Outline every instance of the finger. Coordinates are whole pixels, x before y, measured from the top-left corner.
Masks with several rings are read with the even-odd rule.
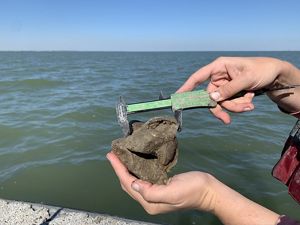
[[[121,186],[123,191],[127,193],[130,197],[137,201],[138,201],[137,197],[133,194],[132,195],[132,191],[128,190],[121,182],[120,184]]]
[[[222,105],[220,106],[232,112],[238,112],[236,113],[250,111],[254,109],[254,106],[252,102],[254,95],[254,93],[247,93],[242,97],[238,98],[228,101],[224,101],[218,104]]]
[[[132,182],[137,179],[137,178],[133,176],[129,173],[127,169],[119,159],[114,153],[111,152],[107,154],[107,157],[111,164],[122,185],[127,189],[129,187],[130,187]]]
[[[222,107],[218,104],[215,108],[211,108],[210,110],[213,115],[217,118],[221,120],[224,124],[230,124],[231,120],[229,114],[222,110]]]
[[[253,92],[247,92],[245,95],[239,98],[233,99],[236,103],[248,103],[252,102],[255,95]]]
[[[111,164],[115,172],[119,179],[122,189],[134,199],[140,202],[141,199],[142,201],[142,197],[137,195],[139,194],[133,190],[132,191],[131,185],[136,178],[129,173],[127,169],[118,158],[114,153],[111,152],[107,154],[107,157]]]
[[[169,212],[174,210],[175,208],[173,205],[168,202],[161,201],[162,199],[158,200],[160,201],[155,201],[159,199],[156,199],[152,198],[151,193],[144,190],[148,189],[147,188],[151,189],[156,186],[148,182],[140,180],[136,180],[131,184],[131,188],[126,192],[133,198],[140,203],[145,210],[150,214],[152,215]],[[156,192],[160,192],[160,190],[159,189],[155,189]],[[155,193],[158,197],[159,193]],[[163,185],[158,185],[161,186],[165,186]]]
[[[150,203],[157,203],[174,204],[175,198],[174,192],[170,190],[172,190],[171,184],[165,185],[161,185],[153,184],[141,180],[137,180],[132,183],[132,188],[139,193],[140,193],[144,200]]]
[[[118,158],[114,153],[111,152],[107,154],[107,157],[116,173],[120,181],[122,189],[129,195],[134,199],[140,203],[146,211],[150,214],[155,214],[167,212],[172,211],[172,207],[170,205],[166,204],[154,204],[146,201],[140,193],[136,191],[131,187],[133,182],[137,179],[131,175],[130,174],[127,169]],[[152,185],[150,183],[146,182],[143,183],[148,183],[148,185]]]
[[[243,90],[247,89],[249,86],[249,81],[248,81],[241,77],[237,77],[237,78],[230,81],[222,86],[221,86],[215,91],[211,93],[210,92],[210,96],[213,100],[218,101],[222,101],[227,99],[233,96]]]
[[[251,111],[255,108],[253,104],[251,103],[237,103],[230,101],[225,101],[219,104],[221,105],[221,106],[227,110],[232,112],[239,113],[244,112]]]
[[[203,67],[190,76],[187,80],[176,92],[177,93],[179,93],[193,90],[196,87],[200,84],[208,79],[211,74],[213,66],[213,63],[212,63]]]
[[[209,82],[207,86],[207,89],[206,89],[208,93],[211,93],[217,90],[218,88],[219,87],[213,84],[214,83]]]

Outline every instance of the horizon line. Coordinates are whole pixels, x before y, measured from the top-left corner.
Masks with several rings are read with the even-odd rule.
[[[148,53],[155,52],[299,52],[300,50],[0,50],[0,52],[113,52],[125,52],[123,53],[129,52],[127,53],[133,52],[131,53],[140,52],[150,52]]]

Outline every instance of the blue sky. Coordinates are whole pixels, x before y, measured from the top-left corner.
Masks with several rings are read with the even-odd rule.
[[[180,0],[86,0],[0,0],[0,50],[72,50],[105,51],[177,51],[260,50],[300,50],[300,0],[223,0]]]

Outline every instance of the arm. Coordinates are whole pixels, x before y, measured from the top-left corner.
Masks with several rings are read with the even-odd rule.
[[[213,189],[217,192],[217,199],[215,207],[215,214],[224,224],[229,225],[273,225],[277,224],[279,218],[278,214],[246,198],[240,194],[217,180],[215,180]]]
[[[296,87],[298,88],[288,90],[274,91],[268,93],[268,95],[272,101],[273,101],[281,108],[285,111],[294,114],[299,112],[300,110],[300,87]],[[293,84],[300,85],[300,70],[291,64],[287,62],[281,62],[281,71],[276,80],[275,81],[275,85],[276,83],[285,85],[286,84]]]
[[[214,214],[226,225],[276,225],[279,218],[279,215],[255,203],[241,195],[222,183],[212,176],[206,173],[200,172],[190,172],[177,175],[170,179],[167,185],[158,185],[139,180],[130,174],[125,167],[113,153],[108,153],[107,157],[119,179],[122,187],[132,198],[139,202],[148,213],[153,215],[183,209],[195,209],[210,212]]]
[[[122,188],[133,198],[140,203],[149,214],[158,214],[183,209],[196,209],[213,213],[225,224],[230,225],[254,225],[252,224],[274,225],[279,222],[279,215],[248,199],[222,183],[212,176],[206,173],[198,172],[191,172],[177,175],[170,179],[167,185],[155,185],[138,179],[131,175],[120,161],[113,153],[109,153],[107,156],[120,181]],[[252,100],[254,95],[251,91],[266,88],[272,89],[278,85],[287,85],[300,84],[300,72],[297,68],[290,64],[277,59],[269,58],[220,58],[194,73],[177,92],[190,91],[206,80],[210,78],[207,89],[212,99],[216,100],[218,103],[217,107],[211,110],[214,115],[225,123],[230,123],[230,117],[223,109],[235,112],[243,112],[255,109]],[[291,113],[295,113],[300,111],[300,88],[296,88],[288,91],[273,91],[268,93],[269,97],[283,109]],[[244,96],[233,100],[225,100],[242,90],[250,91]]]
[[[190,76],[184,84],[179,88],[177,92],[181,92],[193,90],[195,88],[200,84],[208,79],[210,80],[207,89],[212,99],[216,100],[218,103],[217,107],[211,110],[214,115],[225,123],[230,123],[230,116],[222,109],[224,109],[234,112],[243,112],[253,110],[254,106],[252,103],[253,94],[250,92],[264,88],[272,89],[276,87],[296,84],[300,84],[300,71],[290,63],[273,58],[260,58],[252,57],[248,58],[234,57],[222,57],[203,67]],[[300,112],[300,103],[298,100],[300,97],[300,86],[298,88],[274,91],[268,92],[268,96],[285,111],[292,113]],[[243,97],[231,100],[226,100],[242,90],[250,91]]]

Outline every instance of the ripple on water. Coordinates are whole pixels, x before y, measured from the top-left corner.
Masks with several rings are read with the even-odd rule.
[[[73,208],[82,208],[162,223],[180,224],[197,220],[197,224],[209,224],[214,219],[208,215],[205,221],[203,214],[193,215],[193,211],[169,216],[147,217],[141,209],[123,193],[109,165],[104,161],[112,140],[122,136],[121,130],[116,120],[115,105],[121,94],[128,103],[157,99],[161,90],[167,95],[172,94],[195,70],[221,55],[231,55],[250,56],[257,55],[278,57],[289,60],[300,67],[300,52],[236,52],[144,53],[64,52],[20,52],[10,53],[0,52],[0,178],[1,186],[10,185],[12,181],[19,182],[11,188],[0,190],[1,197],[13,196],[17,195],[28,201],[50,199],[52,204],[61,205],[68,205]],[[254,98],[256,108],[253,112],[238,114],[230,114],[233,122],[226,127],[212,116],[207,109],[190,110],[183,113],[183,130],[178,135],[180,150],[179,161],[175,169],[177,173],[193,170],[205,171],[211,173],[232,187],[272,209],[297,216],[298,212],[284,190],[285,187],[271,177],[270,170],[279,157],[282,146],[295,120],[279,112],[275,105],[264,96]],[[130,115],[128,119],[139,119],[143,121],[157,115],[173,115],[170,109],[161,111]],[[36,173],[50,181],[46,185],[36,180]],[[78,201],[78,195],[91,187],[96,187]],[[74,177],[74,183],[69,186],[69,177]],[[52,179],[57,179],[61,185],[53,184]],[[36,181],[33,186],[27,184],[32,181]],[[70,187],[66,193],[64,187]],[[87,202],[83,207],[82,201]],[[52,190],[57,190],[55,195]]]

